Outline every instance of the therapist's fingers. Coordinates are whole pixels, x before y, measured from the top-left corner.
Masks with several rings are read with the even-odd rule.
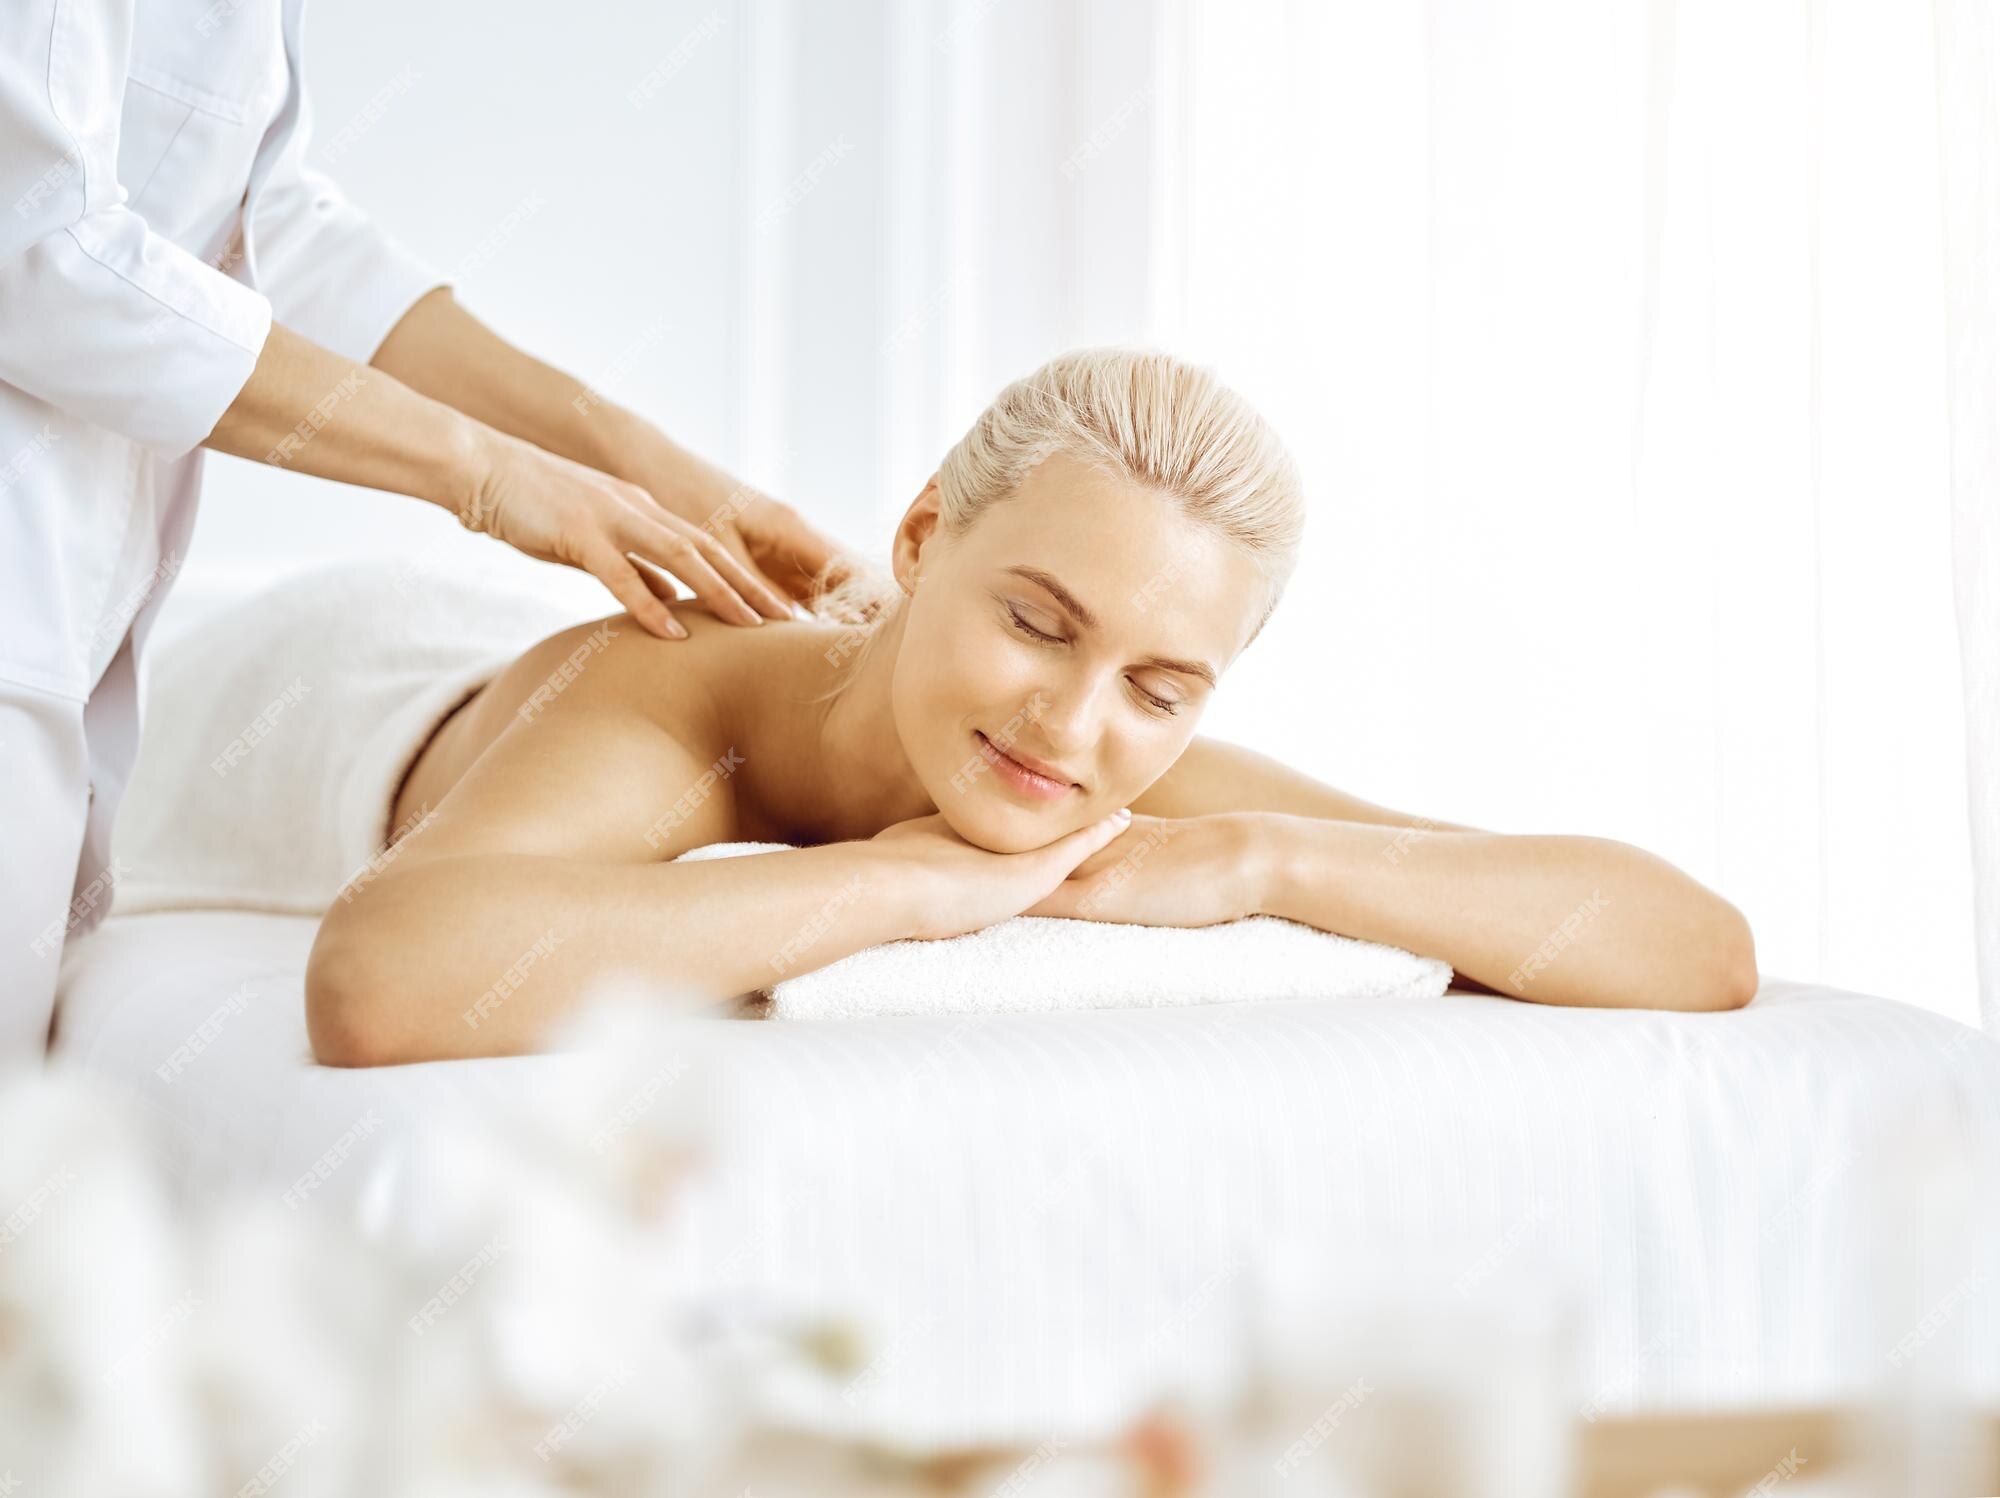
[[[753,581],[769,593],[772,600],[781,601],[786,598],[785,592],[771,575],[760,566],[754,557],[750,555],[742,538],[733,532],[721,540],[728,553],[749,574]],[[782,604],[783,612],[769,616],[788,618],[793,617],[790,604]]]
[[[763,615],[749,600],[763,592],[742,565],[714,536],[672,516],[659,523],[637,515],[624,530],[620,545],[673,575],[722,618],[743,624],[761,624]],[[774,595],[768,602],[775,618],[789,616]]]
[[[783,594],[743,554],[726,505],[711,512],[700,524],[673,510],[642,489],[645,501],[639,507],[642,517],[695,544],[709,562],[752,608],[773,619],[790,618],[790,608]]]
[[[775,619],[790,619],[791,607],[783,593],[777,589],[756,565],[731,544],[732,540],[700,528],[695,533],[702,541],[713,563],[747,601],[765,617]]]
[[[700,541],[718,569],[729,579],[747,601],[767,618],[790,619],[792,610],[786,596],[743,551],[741,538],[726,526],[719,529],[706,524],[698,527],[689,526],[690,533]],[[680,520],[670,515],[669,520]]]
[[[767,498],[760,503],[746,508],[736,521],[736,529],[754,556],[763,563],[763,574],[774,579],[782,591],[801,600],[810,600],[818,590],[836,588],[853,572],[853,565],[833,540],[816,530],[791,507]]]
[[[651,633],[663,638],[686,639],[687,632],[636,567],[609,544],[593,548],[585,553],[584,567],[607,587],[632,617]]]

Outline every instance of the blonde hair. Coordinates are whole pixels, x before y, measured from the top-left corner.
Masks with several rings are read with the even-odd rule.
[[[987,507],[1010,498],[1039,463],[1060,452],[1116,477],[1162,493],[1190,519],[1214,528],[1259,562],[1269,593],[1252,639],[1270,615],[1296,563],[1306,513],[1299,470],[1272,428],[1252,407],[1208,370],[1157,351],[1097,346],[1064,353],[1005,387],[942,461],[937,472],[941,533],[961,535]],[[901,591],[886,571],[865,567],[815,591],[814,614],[868,632],[851,654],[854,668],[901,599]]]

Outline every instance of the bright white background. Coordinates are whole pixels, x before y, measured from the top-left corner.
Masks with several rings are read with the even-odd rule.
[[[1149,342],[1215,365],[1274,419],[1304,465],[1314,506],[1307,556],[1274,623],[1232,672],[1204,730],[1259,745],[1368,800],[1496,830],[1595,833],[1648,847],[1725,893],[1751,917],[1764,971],[1887,994],[1976,1022],[1965,724],[1954,622],[1937,68],[1931,8],[1916,4],[1602,0],[1372,4],[1004,0],[542,6],[495,0],[477,11],[351,0],[310,13],[305,64],[319,119],[317,160],[493,325],[869,551],[993,392],[1055,351],[1091,341]],[[337,554],[491,549],[427,506],[213,459],[195,564],[273,570]]]

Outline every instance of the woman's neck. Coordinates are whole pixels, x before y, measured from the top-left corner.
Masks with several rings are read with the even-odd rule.
[[[894,723],[890,688],[904,617],[898,609],[856,665],[853,656],[862,638],[849,628],[806,623],[774,630],[764,642],[770,671],[742,681],[730,718],[735,751],[743,757],[739,805],[746,790],[771,839],[806,844],[865,838],[898,821],[932,814],[936,808],[910,765]],[[822,697],[849,670],[853,675],[839,695]]]

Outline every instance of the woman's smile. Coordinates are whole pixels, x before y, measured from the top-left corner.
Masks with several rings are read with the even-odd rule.
[[[1024,795],[1038,800],[1051,801],[1060,799],[1079,788],[1074,781],[1046,772],[1054,768],[1037,762],[1032,766],[1000,749],[982,731],[974,730],[974,737],[983,758],[1004,784]]]

